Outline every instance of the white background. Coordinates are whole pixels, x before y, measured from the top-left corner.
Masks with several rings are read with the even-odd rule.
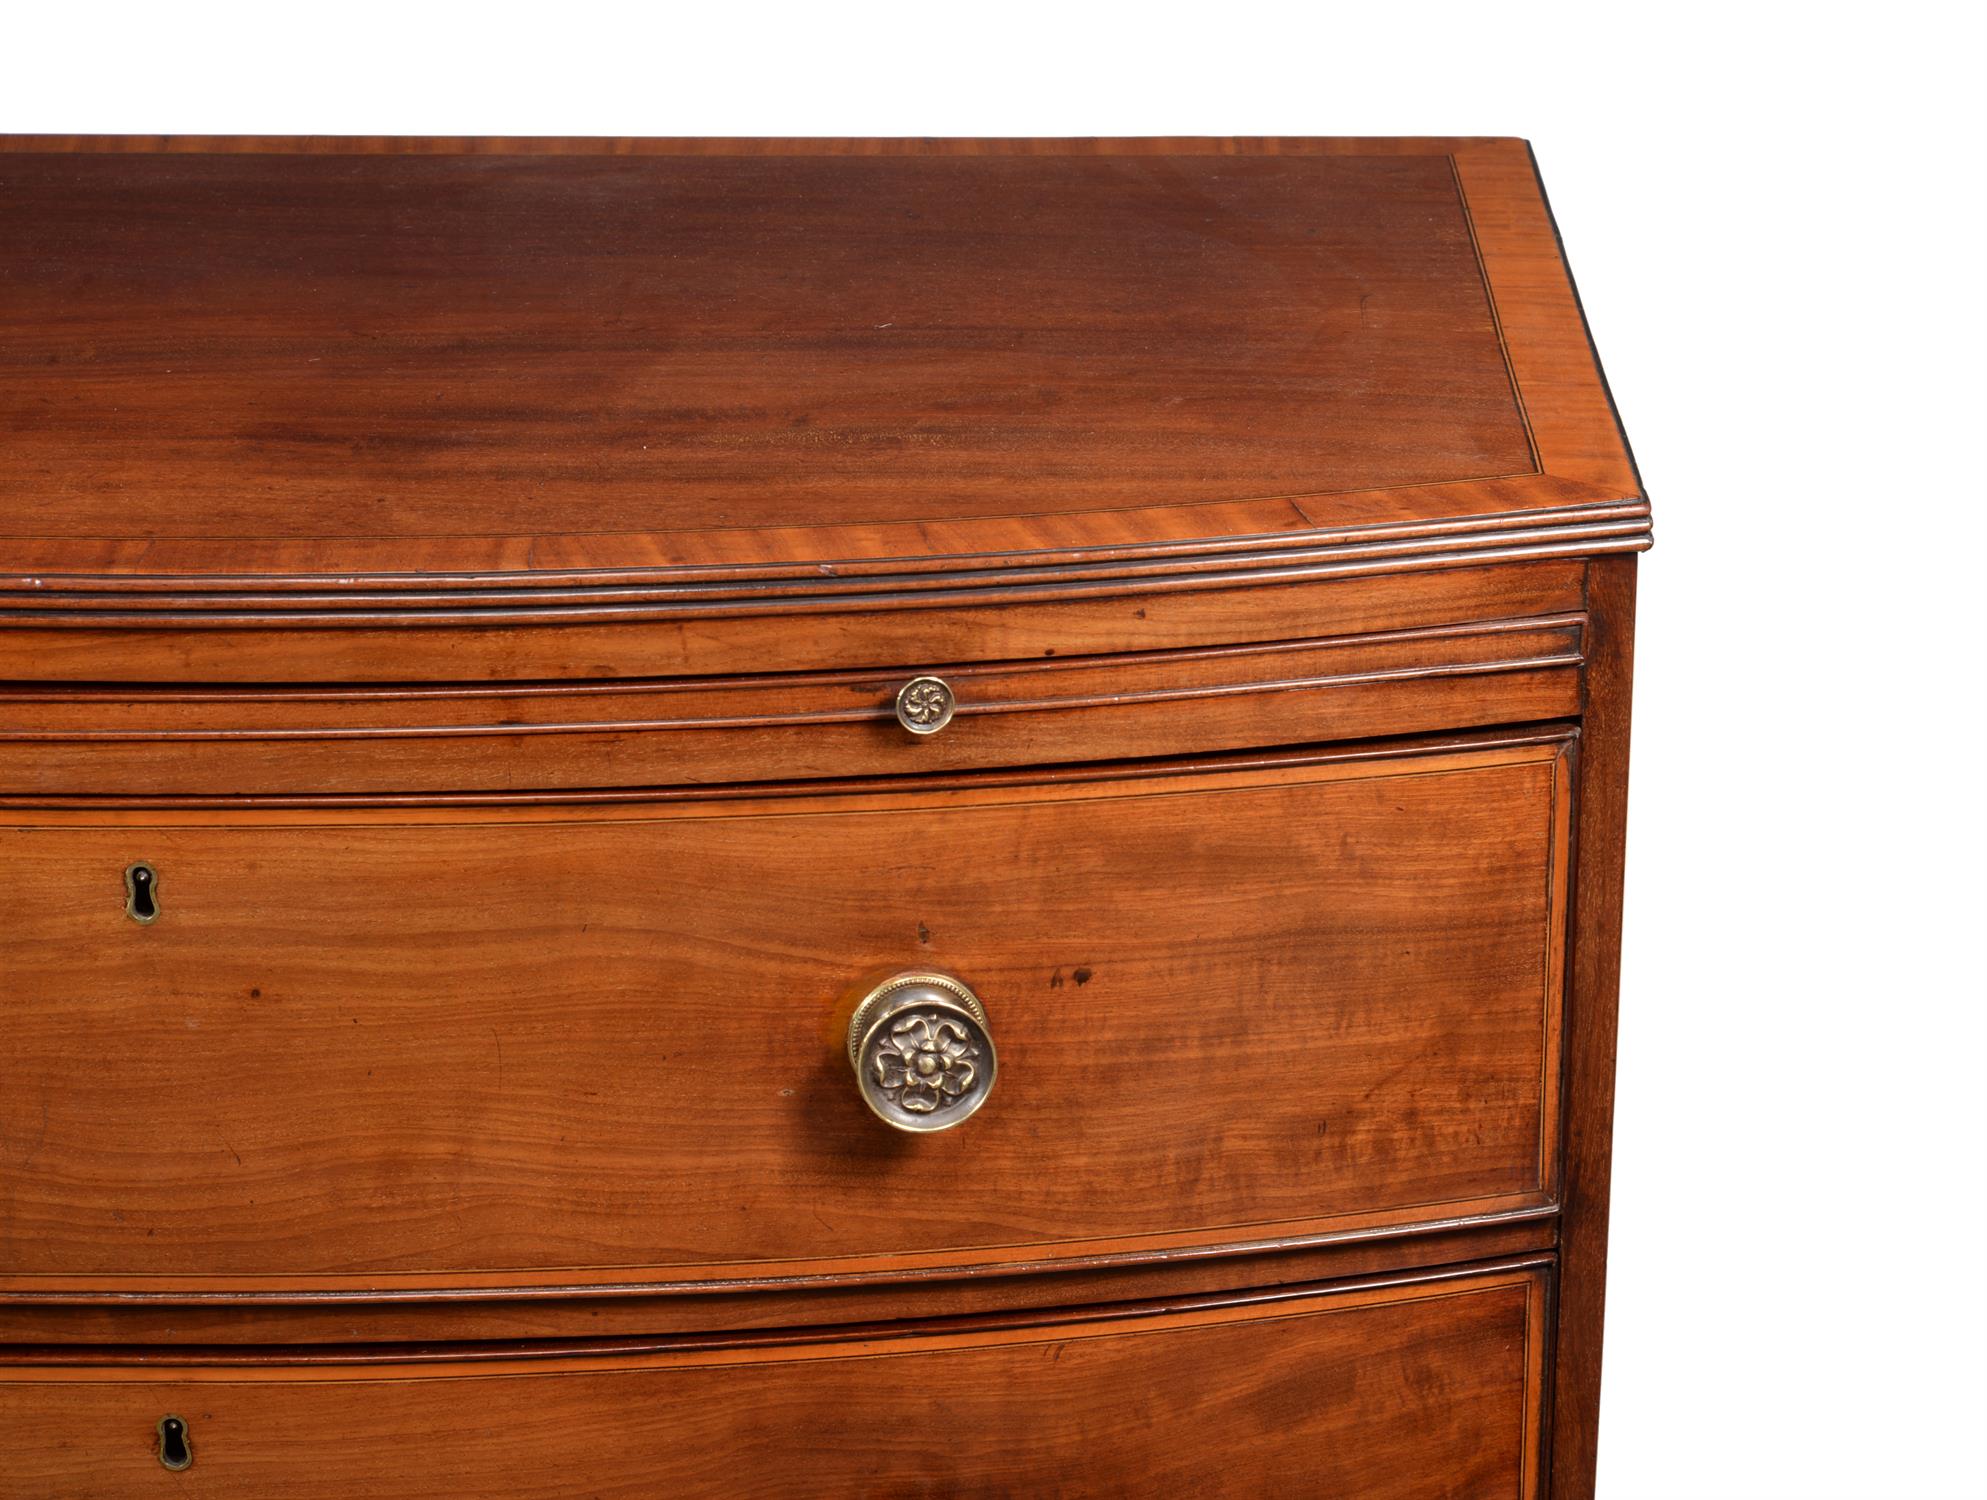
[[[1532,139],[1656,513],[1658,548],[1643,561],[1602,1474],[1604,1497],[1987,1495],[1987,1150],[1983,842],[1983,571],[1987,121],[1981,5],[1324,6],[812,5],[801,7],[41,5],[9,12],[0,28],[0,130],[456,134],[1519,134]]]

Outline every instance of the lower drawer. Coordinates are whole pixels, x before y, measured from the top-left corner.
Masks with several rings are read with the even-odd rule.
[[[1535,1495],[1549,1265],[1534,1260],[1446,1275],[937,1324],[828,1337],[817,1332],[528,1353],[436,1351],[431,1358],[316,1362],[299,1353],[154,1360],[140,1353],[14,1354],[0,1370],[0,1412],[10,1438],[0,1495],[46,1497],[238,1496],[266,1500],[367,1497],[937,1496],[1082,1495],[1526,1497]]]

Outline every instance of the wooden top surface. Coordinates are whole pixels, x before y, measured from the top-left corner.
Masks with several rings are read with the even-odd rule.
[[[0,607],[59,608],[70,593],[424,591],[970,572],[1426,537],[1448,547],[1556,538],[1587,550],[1647,545],[1646,510],[1595,364],[1526,147],[1516,141],[734,142],[118,140],[0,139]]]

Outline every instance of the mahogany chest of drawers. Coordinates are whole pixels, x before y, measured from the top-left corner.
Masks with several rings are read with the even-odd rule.
[[[93,1497],[1054,1495],[1575,1497],[1591,1493],[1598,1403],[1634,571],[1650,525],[1526,146],[1509,140],[776,143],[14,140],[0,148],[0,872],[7,1044],[0,1052],[0,1496]]]

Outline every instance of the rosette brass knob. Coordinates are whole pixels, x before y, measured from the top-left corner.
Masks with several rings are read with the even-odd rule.
[[[951,722],[957,702],[952,689],[943,679],[933,676],[920,676],[906,683],[899,691],[895,700],[895,713],[900,725],[914,735],[925,736],[936,734]]]
[[[848,1052],[864,1102],[886,1124],[906,1132],[927,1133],[952,1128],[979,1110],[995,1082],[996,1058],[981,1000],[963,983],[946,975],[909,971],[893,975],[871,988],[855,1007],[848,1029]]]

